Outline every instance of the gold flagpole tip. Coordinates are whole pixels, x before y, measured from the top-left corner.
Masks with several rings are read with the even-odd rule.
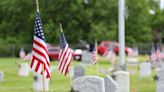
[[[63,32],[62,24],[60,23],[59,22],[61,32]]]

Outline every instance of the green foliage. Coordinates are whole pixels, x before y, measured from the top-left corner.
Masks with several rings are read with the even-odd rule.
[[[137,42],[138,44],[138,42],[142,42],[146,43],[150,42],[152,38],[151,29],[150,21],[151,19],[149,12],[149,5],[147,1],[145,0],[127,0],[128,2],[127,1],[128,9],[128,14],[129,12],[128,20],[126,22],[126,39],[127,43],[133,43],[133,44]]]
[[[69,43],[77,43],[80,39],[85,40],[92,43],[96,38],[98,41],[107,40],[113,40],[117,41],[118,37],[118,1],[116,0],[59,0],[51,0],[47,1],[43,0],[39,0],[40,2],[40,6],[41,18],[43,23],[46,41],[53,44],[59,44],[59,31],[60,33],[59,23],[62,23],[65,35]],[[0,42],[3,44],[27,44],[32,43],[33,32],[35,16],[35,4],[33,0],[11,0],[0,0],[0,28]],[[151,34],[152,28],[158,28],[163,29],[163,23],[164,23],[162,18],[164,13],[158,10],[156,3],[152,0],[126,0],[126,4],[128,7],[128,11],[129,15],[127,20],[125,21],[126,25],[126,42],[132,44],[140,42],[141,43],[150,42],[152,38],[152,32]],[[152,17],[149,13],[149,9],[153,9],[158,12]]]

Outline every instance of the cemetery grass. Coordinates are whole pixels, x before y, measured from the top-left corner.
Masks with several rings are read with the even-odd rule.
[[[4,81],[2,82],[0,82],[0,92],[33,92],[33,78],[32,73],[27,77],[20,77],[18,74],[18,66],[16,62],[20,63],[24,62],[23,61],[17,58],[0,58],[0,71],[3,71],[4,73]],[[135,66],[128,66],[127,70],[136,70],[136,74],[131,74],[130,77],[130,92],[133,92],[133,90],[136,90],[136,92],[155,92],[156,87],[154,86],[156,85],[154,79],[153,81],[153,76],[156,74],[154,70],[153,71],[152,76],[144,78],[140,78],[139,75],[139,68]],[[55,70],[52,73],[50,85],[49,92],[69,92],[71,87],[71,81],[69,76],[68,75],[66,76],[61,75],[57,70],[57,65],[59,64],[55,61],[56,62],[50,62],[52,63],[50,64],[55,66]],[[85,75],[97,75],[103,77],[105,77],[105,75],[97,72],[97,66],[95,65],[93,66],[85,66],[85,71],[86,71]],[[107,69],[112,67],[111,63],[105,59],[100,57],[99,68],[106,69],[107,71]],[[78,61],[74,61],[71,63],[71,67],[74,66],[78,65],[81,63]],[[115,59],[118,60],[118,59],[119,58]],[[28,63],[30,62],[28,61],[27,61]]]

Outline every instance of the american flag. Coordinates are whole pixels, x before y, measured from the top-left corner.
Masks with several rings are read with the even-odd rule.
[[[113,65],[114,64],[116,57],[114,50],[113,49],[111,55],[110,60]]]
[[[138,49],[136,48],[132,48],[128,47],[128,57],[133,57],[138,56]]]
[[[154,46],[152,46],[151,50],[150,61],[153,63],[155,63],[157,59],[156,54],[156,52]]]
[[[114,64],[116,56],[114,51],[113,47],[109,47],[105,52],[103,56],[104,56],[110,60],[112,64]]]
[[[96,41],[92,52],[92,64],[96,64],[98,62],[97,49],[97,44]]]
[[[68,71],[68,69],[72,60],[73,56],[72,55],[71,49],[70,51],[69,46],[66,40],[65,36],[63,32],[61,32],[60,35],[60,50],[58,58],[59,64],[58,69],[59,67],[59,72],[63,74],[64,75],[66,75]]]
[[[31,66],[32,70],[36,71],[38,73],[43,75],[47,78],[49,79],[51,75],[50,72],[50,63],[48,53],[47,47],[45,41],[43,30],[42,23],[40,18],[40,14],[38,13],[37,12],[36,17],[34,31],[33,46],[32,57]]]

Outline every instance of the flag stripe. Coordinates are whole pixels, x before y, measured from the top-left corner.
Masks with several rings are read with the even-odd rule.
[[[59,59],[60,64],[59,65],[59,69],[62,67],[65,61],[64,59],[68,57],[64,57],[67,52],[68,46],[65,47],[67,48],[63,48],[65,49],[61,51],[62,53],[61,57],[59,57],[60,61]]]
[[[34,54],[35,60],[40,61],[37,63],[41,63],[44,64],[46,62],[43,62],[47,60],[46,59],[38,54],[34,52]],[[45,71],[47,68],[50,73],[50,71],[49,66],[46,64],[45,65]]]
[[[33,43],[34,43],[39,46],[41,47],[39,48],[43,48],[46,52],[47,54],[48,52],[46,45],[43,41],[44,40],[39,39],[38,37],[34,36],[34,38]]]
[[[45,58],[45,62],[43,61],[45,63],[49,64],[47,65],[50,66],[50,63],[47,61],[49,61],[49,57],[48,56],[46,52],[45,54],[45,51],[41,48],[37,47],[37,49],[34,45],[33,51],[37,53],[44,58]],[[38,48],[39,48],[39,49],[38,50]]]
[[[95,42],[93,51],[92,52],[92,64],[96,64],[98,62],[97,49],[97,43]]]
[[[69,51],[68,56],[68,58],[64,59],[68,62],[64,62],[64,65],[62,69],[62,72],[65,73],[67,71],[65,71],[67,67],[69,62],[70,62],[71,57],[71,53]]]

